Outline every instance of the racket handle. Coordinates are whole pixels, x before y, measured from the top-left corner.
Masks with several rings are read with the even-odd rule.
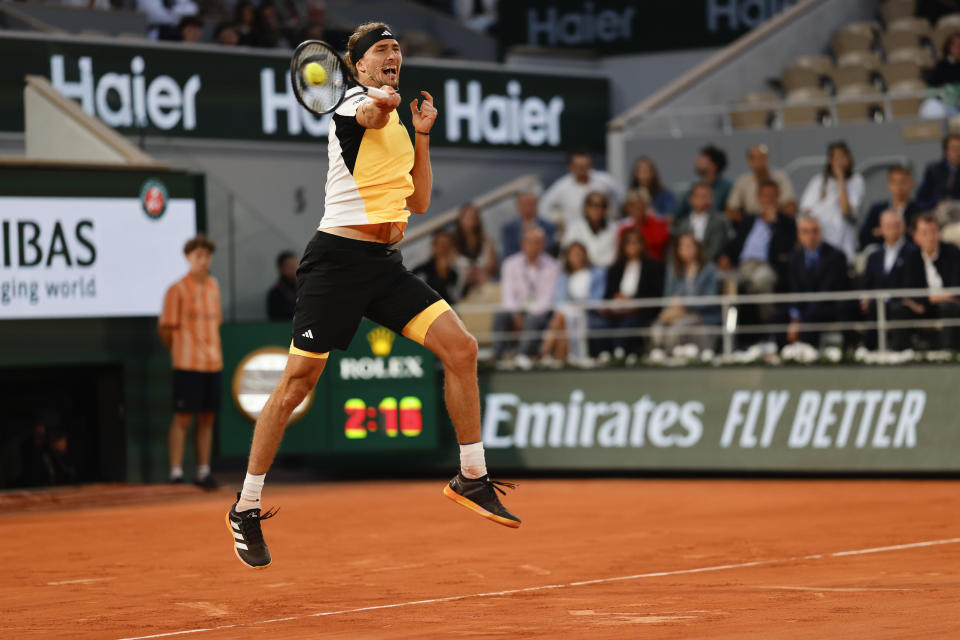
[[[388,98],[390,94],[378,88],[374,87],[367,87],[366,90],[367,95],[371,97],[379,99],[383,99]]]

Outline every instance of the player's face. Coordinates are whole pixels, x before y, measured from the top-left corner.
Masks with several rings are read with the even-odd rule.
[[[386,85],[398,90],[399,84],[399,75],[402,62],[402,56],[398,41],[394,39],[386,39],[378,42],[368,49],[357,65],[365,84],[372,84],[379,87]]]

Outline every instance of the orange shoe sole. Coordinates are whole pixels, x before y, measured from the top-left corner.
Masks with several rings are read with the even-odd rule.
[[[460,505],[495,523],[511,528],[519,528],[521,523],[497,515],[490,512],[468,499],[458,494],[451,489],[449,485],[446,485],[443,490],[443,495]]]
[[[262,566],[254,566],[249,564],[242,559],[239,554],[235,543],[236,539],[234,536],[234,547],[233,549],[238,560],[245,566],[249,568],[256,569],[264,569],[269,567],[272,563],[272,561]],[[230,524],[229,515],[229,511],[225,516],[225,520],[227,528],[230,532],[233,538],[234,530]]]

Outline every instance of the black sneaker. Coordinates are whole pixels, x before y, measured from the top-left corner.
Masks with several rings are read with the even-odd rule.
[[[175,478],[171,478],[169,481],[170,484],[184,484],[184,479],[181,477],[177,477]]]
[[[237,504],[235,501],[226,515],[226,522],[234,538],[235,553],[242,563],[249,567],[257,569],[268,567],[271,563],[271,556],[263,537],[260,524],[262,520],[268,519],[274,516],[277,511],[271,510],[261,515],[260,509],[254,509],[237,512],[236,508]],[[240,500],[240,492],[236,498]]]
[[[195,480],[193,484],[196,486],[206,490],[215,490],[219,488],[219,484],[212,475],[209,474],[203,478]]]
[[[507,510],[500,502],[497,492],[505,496],[507,494],[501,487],[515,488],[515,484],[507,482],[490,480],[488,474],[476,479],[468,479],[458,473],[444,488],[443,493],[448,498],[490,520],[507,527],[518,528],[521,523],[520,519]]]

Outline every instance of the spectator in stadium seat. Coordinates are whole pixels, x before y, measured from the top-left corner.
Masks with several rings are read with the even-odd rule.
[[[520,251],[523,235],[528,229],[537,227],[543,230],[545,236],[546,248],[548,253],[554,254],[556,248],[555,243],[555,226],[537,215],[538,209],[538,197],[534,192],[526,191],[517,194],[516,199],[517,218],[503,225],[501,229],[501,248],[505,258]]]
[[[137,0],[136,5],[137,11],[146,15],[148,26],[148,36],[152,39],[178,40],[180,35],[176,27],[182,17],[196,15],[198,10],[196,3],[191,0]]]
[[[911,197],[914,185],[912,175],[909,169],[902,165],[895,165],[888,170],[887,177],[887,188],[890,194],[890,199],[874,203],[869,209],[861,225],[859,236],[858,249],[862,251],[871,245],[879,244],[884,241],[882,235],[880,227],[881,216],[887,211],[891,210],[900,215],[904,222],[904,228],[911,228],[914,216],[922,211],[919,205]]]
[[[690,195],[697,184],[706,184],[711,188],[713,199],[713,209],[717,211],[723,211],[729,196],[732,187],[730,182],[721,175],[727,166],[727,157],[724,151],[713,145],[709,145],[702,148],[695,160],[694,166],[698,179],[694,186],[683,195],[679,201],[674,223],[686,217],[690,212]]]
[[[262,0],[255,10],[255,17],[253,27],[250,34],[250,46],[262,48],[288,48],[289,44],[283,34],[277,17],[275,5],[268,0]]]
[[[203,35],[204,25],[201,20],[193,16],[185,16],[180,21],[178,25],[178,30],[180,34],[180,41],[187,43],[199,43]]]
[[[743,215],[756,214],[761,210],[758,198],[759,185],[770,180],[778,185],[779,198],[778,209],[788,215],[795,215],[797,209],[796,198],[790,178],[783,170],[769,168],[769,153],[766,145],[758,144],[750,147],[747,151],[747,161],[751,170],[738,177],[733,186],[726,204],[727,216],[734,221],[739,220]]]
[[[582,303],[603,299],[606,275],[606,271],[601,267],[591,266],[585,246],[577,241],[565,248],[563,268],[558,277],[554,302],[557,308],[550,321],[540,352],[541,358],[552,358],[561,362],[566,361],[570,357],[577,359],[587,355],[586,338],[587,321],[588,315]]]
[[[556,282],[560,268],[555,259],[545,252],[545,234],[538,226],[525,230],[522,242],[522,251],[503,260],[501,275],[502,306],[505,310],[497,313],[494,319],[494,330],[499,334],[511,332],[542,332],[547,325],[551,317],[550,309],[556,289]],[[526,357],[536,355],[541,339],[525,335],[519,341],[498,337],[494,342],[495,357],[500,360],[508,350],[514,350]]]
[[[687,344],[696,344],[702,349],[712,349],[716,342],[716,336],[691,330],[706,325],[719,325],[721,321],[720,307],[716,305],[689,306],[676,302],[676,298],[718,295],[718,280],[716,266],[706,260],[702,246],[691,233],[686,233],[675,238],[671,261],[666,268],[664,296],[669,299],[668,306],[662,310],[653,326],[653,342],[655,346],[669,350],[676,346]]]
[[[239,37],[239,44],[250,46],[253,29],[256,17],[253,3],[249,0],[239,0],[234,7],[234,21]]]
[[[594,169],[591,153],[582,149],[571,153],[568,157],[568,173],[559,179],[545,191],[539,202],[539,216],[561,227],[561,234],[583,215],[584,200],[590,192],[602,192],[610,205],[610,209],[604,213],[611,219],[623,199],[620,187],[609,173]]]
[[[614,260],[616,256],[617,236],[617,225],[609,220],[607,214],[610,204],[607,196],[601,192],[595,191],[588,194],[583,204],[583,210],[579,219],[572,222],[567,229],[564,235],[564,247],[573,242],[580,242],[585,246],[591,263],[603,267],[608,267]]]
[[[219,44],[229,46],[235,46],[240,44],[240,37],[236,24],[229,22],[224,22],[217,25],[214,34],[215,41]]]
[[[616,261],[607,271],[603,298],[607,300],[618,300],[659,298],[663,297],[664,279],[664,264],[645,257],[642,235],[635,229],[624,233],[619,242]],[[649,327],[659,311],[656,307],[639,308],[599,310],[589,316],[591,329],[631,329]],[[592,353],[621,349],[628,353],[640,353],[645,342],[638,336],[619,336],[612,338],[594,338],[590,340]]]
[[[672,219],[676,206],[676,197],[670,190],[664,187],[660,179],[659,172],[653,160],[644,156],[637,159],[634,165],[633,174],[630,186],[631,190],[646,189],[654,212],[663,217]]]
[[[865,269],[861,279],[860,288],[864,290],[904,289],[907,285],[907,265],[910,253],[918,250],[905,234],[906,227],[903,216],[897,210],[889,209],[879,216],[879,238],[883,243],[881,247],[869,255]],[[902,300],[885,300],[886,317],[892,320],[908,317],[906,308]],[[905,349],[908,345],[907,332],[901,329],[889,332],[890,347],[895,350]],[[861,311],[868,320],[875,321],[877,317],[876,299],[861,299]],[[877,331],[868,331],[867,336],[867,346],[873,350],[877,345]]]
[[[920,214],[916,219],[913,239],[919,250],[907,254],[906,273],[907,287],[912,288],[927,288],[931,292],[928,297],[903,300],[913,318],[928,319],[960,319],[960,300],[956,296],[941,293],[944,288],[960,287],[960,247],[941,240],[940,227],[932,213]],[[944,330],[939,339],[939,345],[922,345],[954,349],[960,348],[960,331],[956,326]]]
[[[229,20],[231,16],[231,10],[226,1],[227,0],[197,0],[198,10],[197,16],[206,22],[217,23]]]
[[[941,56],[930,75],[930,85],[937,87],[941,87],[948,84],[955,84],[960,83],[960,31],[951,34],[945,41],[942,49]]]
[[[326,41],[339,51],[346,49],[350,33],[341,29],[332,28],[327,20],[326,6],[325,2],[315,0],[308,4],[306,18],[296,38],[297,44],[309,39]]]
[[[797,243],[797,231],[795,218],[779,210],[779,184],[769,179],[761,183],[758,190],[759,213],[745,215],[741,221],[735,225],[735,234],[724,250],[718,262],[721,269],[736,267],[743,291],[749,294],[760,294],[784,291],[787,285],[787,267],[789,258]],[[763,307],[760,311],[761,320],[769,319],[770,307]]]
[[[464,278],[457,268],[457,255],[454,247],[453,236],[448,232],[441,229],[433,234],[430,259],[411,271],[423,280],[451,305],[459,301],[464,285]]]
[[[218,282],[208,273],[215,244],[204,235],[200,234],[185,243],[184,251],[189,267],[187,275],[167,289],[158,323],[158,331],[162,342],[171,353],[173,369],[173,418],[169,433],[170,481],[176,483],[184,482],[182,466],[186,433],[192,421],[196,416],[196,451],[197,469],[195,483],[205,489],[215,489],[218,485],[210,473],[214,423],[220,407],[221,379],[223,360],[219,331],[223,320]]]
[[[296,299],[296,275],[299,264],[296,254],[291,251],[283,251],[277,256],[276,263],[278,278],[268,292],[266,300],[267,314],[268,319],[273,322],[284,321],[292,321],[294,314]]]
[[[494,239],[485,233],[479,210],[474,204],[465,204],[461,208],[453,234],[453,245],[458,256],[457,261],[458,270],[464,275],[463,295],[467,295],[471,289],[485,284],[496,277],[498,262]]]
[[[692,186],[689,197],[689,215],[674,221],[673,235],[678,236],[690,232],[703,247],[705,255],[708,261],[713,262],[719,257],[732,237],[732,231],[730,223],[723,214],[711,209],[712,205],[715,201],[711,186],[705,181]]]
[[[830,143],[827,152],[827,162],[823,171],[812,178],[803,193],[800,204],[800,211],[817,218],[825,242],[843,251],[848,261],[853,261],[857,240],[857,212],[862,204],[865,193],[865,182],[862,176],[855,172],[852,154],[844,141]]]
[[[849,289],[846,258],[841,250],[824,241],[820,223],[816,217],[808,214],[800,214],[797,221],[798,235],[800,247],[791,254],[788,263],[788,291],[792,293],[809,293],[843,291]],[[843,303],[834,301],[794,302],[789,306],[789,327],[786,338],[791,343],[802,340],[816,346],[819,340],[819,331],[804,331],[803,324],[836,321],[846,317]]]
[[[922,211],[931,211],[944,202],[954,200],[960,200],[960,176],[958,172],[960,168],[960,134],[953,133],[944,137],[942,145],[943,157],[938,161],[932,162],[926,166],[922,182],[914,197]]]
[[[668,222],[660,217],[649,207],[649,198],[644,188],[638,188],[628,192],[624,206],[625,217],[619,222],[617,243],[624,232],[631,229],[639,229],[643,238],[647,257],[663,262],[665,250],[670,240],[670,234]]]

